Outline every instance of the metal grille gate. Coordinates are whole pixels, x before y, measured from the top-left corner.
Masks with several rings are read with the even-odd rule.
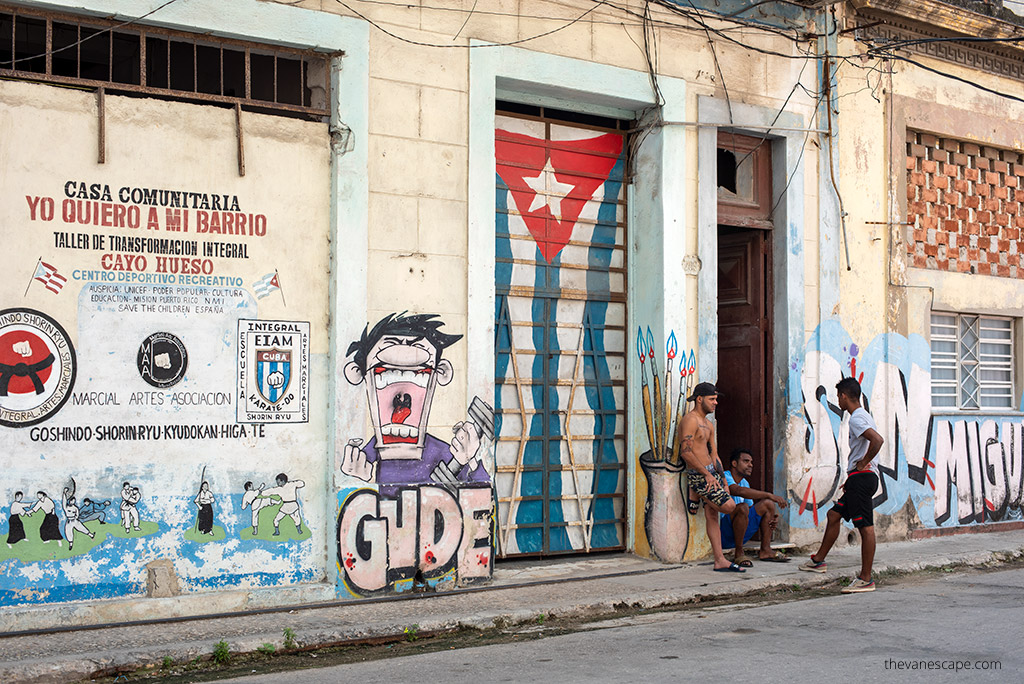
[[[625,327],[626,323],[625,204],[625,133],[543,118],[498,114],[496,122],[496,430],[496,476],[500,556],[561,554],[616,549],[624,547],[625,502]]]

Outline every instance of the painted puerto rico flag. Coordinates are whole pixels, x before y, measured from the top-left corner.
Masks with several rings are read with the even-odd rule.
[[[59,273],[56,267],[40,260],[37,263],[36,269],[33,278],[38,281],[44,284],[45,288],[55,294],[59,293],[67,281],[67,278]]]

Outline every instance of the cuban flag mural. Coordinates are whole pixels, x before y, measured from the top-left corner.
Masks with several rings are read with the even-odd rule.
[[[496,442],[499,550],[502,555],[573,553],[624,546],[625,309],[625,134],[558,122],[498,115],[496,123]]]

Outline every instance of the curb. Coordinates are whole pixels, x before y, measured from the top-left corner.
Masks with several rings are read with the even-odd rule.
[[[212,645],[206,640],[160,646],[159,653],[145,646],[130,650],[112,651],[100,658],[74,657],[55,657],[0,666],[0,679],[11,684],[46,684],[84,680],[97,676],[111,676],[158,665],[164,657],[170,657],[177,663],[211,656]],[[544,613],[547,617],[565,619],[596,618],[611,616],[625,609],[654,610],[693,606],[726,598],[740,599],[752,595],[798,585],[802,588],[824,587],[836,583],[841,575],[801,573],[795,576],[763,578],[740,583],[698,587],[654,595],[640,592],[615,599],[598,600],[561,607]],[[459,630],[476,630],[505,629],[534,622],[539,611],[535,608],[476,613],[471,616],[419,620],[418,633],[422,636],[435,636]],[[978,567],[1024,559],[1024,546],[1013,550],[981,551],[957,553],[910,562],[901,562],[876,565],[876,574],[905,574],[948,567],[963,568]],[[300,647],[289,652],[314,650],[320,648],[404,640],[406,626],[392,623],[332,631],[328,630],[304,634],[299,638]],[[283,646],[281,636],[277,632],[247,635],[231,642],[232,654],[253,653],[266,642],[279,649]],[[592,578],[581,578],[580,583]]]

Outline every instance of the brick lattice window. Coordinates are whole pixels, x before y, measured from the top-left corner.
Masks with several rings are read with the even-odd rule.
[[[980,145],[975,143],[907,130],[907,250],[909,267],[1016,278],[1024,278],[1021,256],[1024,252],[1024,154]]]

